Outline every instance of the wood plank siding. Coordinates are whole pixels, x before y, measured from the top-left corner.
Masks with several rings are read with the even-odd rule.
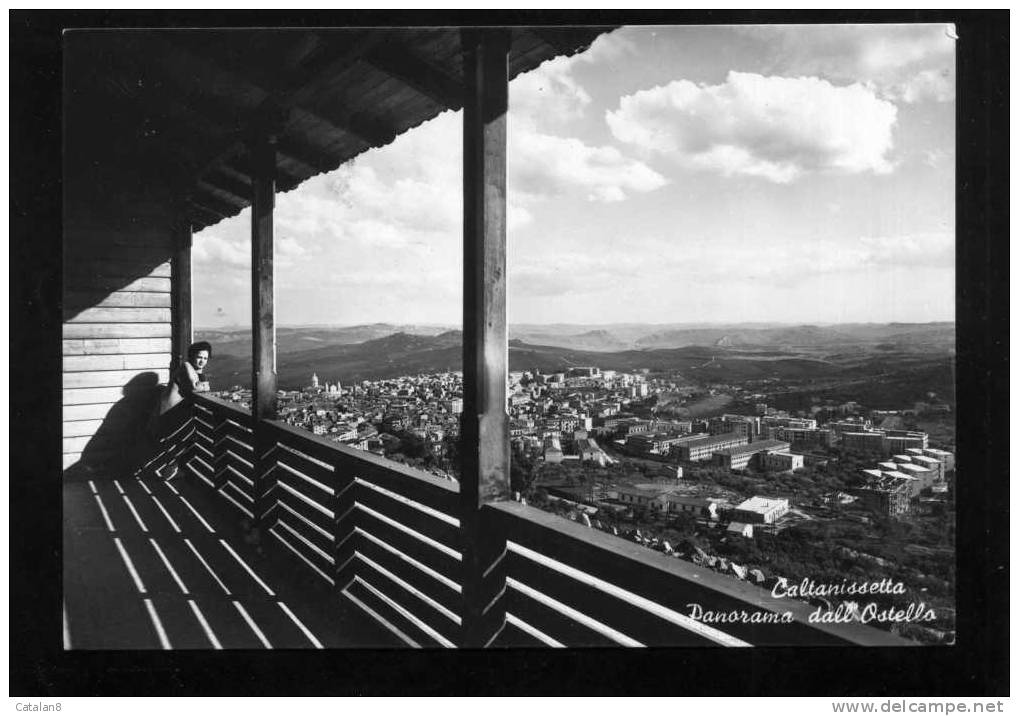
[[[91,466],[117,464],[138,447],[161,384],[167,381],[171,359],[172,295],[171,261],[174,235],[164,209],[149,209],[129,217],[100,217],[69,213],[65,226],[63,325],[63,464],[65,469],[80,461]]]

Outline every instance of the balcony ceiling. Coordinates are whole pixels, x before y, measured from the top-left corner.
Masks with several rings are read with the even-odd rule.
[[[75,191],[118,201],[143,187],[159,186],[161,196],[172,195],[197,231],[236,214],[250,204],[251,172],[244,143],[264,126],[274,127],[278,134],[277,189],[291,190],[312,176],[332,170],[370,148],[386,145],[399,135],[449,109],[461,107],[463,74],[460,31],[456,28],[381,28],[375,29],[70,31],[66,36],[65,173],[71,201]],[[579,53],[610,27],[513,27],[508,69],[511,78],[557,56]]]

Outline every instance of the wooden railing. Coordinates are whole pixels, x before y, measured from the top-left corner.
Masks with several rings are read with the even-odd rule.
[[[389,629],[397,638],[411,646],[457,646],[460,640],[461,614],[460,561],[460,525],[456,515],[458,499],[456,485],[275,421],[266,421],[266,428],[274,453],[275,503],[265,521],[271,535],[322,578],[331,583],[344,598]]]
[[[788,645],[910,645],[892,634],[856,623],[831,625],[809,623],[809,615],[815,608],[799,600],[774,597],[769,590],[665,555],[642,546],[522,504],[507,502],[485,507],[506,541],[506,626],[496,643],[503,645],[594,646],[725,646],[732,647]],[[691,619],[695,604],[701,610],[702,620]],[[721,621],[706,623],[719,616]]]
[[[273,420],[262,421],[256,443],[248,412],[222,400],[198,397],[187,469],[247,516],[257,521],[279,546],[335,589],[340,597],[389,630],[399,642],[411,646],[459,646],[465,644],[464,549],[457,485]],[[910,645],[906,640],[861,624],[812,624],[808,616],[815,608],[798,600],[774,597],[766,590],[522,504],[504,501],[484,506],[480,516],[492,557],[483,567],[489,580],[495,574],[499,582],[484,609],[498,626],[486,642],[493,646],[633,646]],[[700,608],[701,620],[691,616]]]
[[[192,420],[194,426],[192,449],[188,456],[185,469],[217,492],[238,511],[250,519],[255,520],[255,461],[254,436],[250,412],[227,401],[198,395],[195,402]]]

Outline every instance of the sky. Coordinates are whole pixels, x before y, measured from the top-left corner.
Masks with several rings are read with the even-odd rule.
[[[550,61],[511,82],[508,127],[507,311],[510,323],[891,322],[954,320],[955,28],[943,25],[772,26],[624,27],[601,37],[583,54]],[[450,111],[276,199],[276,305],[278,325],[380,323],[461,325],[462,226],[462,114]],[[250,326],[250,215],[248,211],[196,234],[193,248],[194,314],[198,327]]]

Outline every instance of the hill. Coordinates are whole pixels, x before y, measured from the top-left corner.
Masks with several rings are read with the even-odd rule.
[[[567,348],[587,351],[608,352],[624,350],[633,347],[631,343],[621,340],[606,329],[595,329],[579,333],[564,333],[533,331],[511,331],[511,336],[526,343],[533,344]]]
[[[767,392],[778,407],[809,407],[821,397],[859,401],[873,408],[895,408],[912,405],[931,391],[954,403],[954,324],[847,324],[836,328],[821,326],[718,327],[684,328],[650,331],[651,343],[701,341],[705,343],[672,347],[633,347],[607,329],[599,328],[554,336],[525,334],[532,340],[515,337],[509,341],[509,370],[563,371],[576,366],[590,366],[631,372],[643,369],[676,372],[692,384],[739,383],[750,380],[770,380]],[[350,382],[461,369],[462,332],[434,327],[409,326],[407,331],[395,331],[389,323],[342,328],[290,327],[279,331],[278,375],[280,388],[295,389],[307,385],[313,372],[324,381]],[[250,384],[250,347],[245,330],[230,330],[217,337],[206,331],[199,336],[213,341],[214,355],[209,372],[215,388]],[[380,333],[384,335],[358,341],[354,339]]]
[[[707,346],[723,348],[762,350],[774,349],[815,354],[834,351],[857,352],[862,348],[878,350],[939,350],[955,345],[955,327],[953,323],[842,324],[830,326],[775,324],[609,324],[593,325],[571,324],[517,324],[509,326],[509,337],[528,344],[597,352],[613,352]],[[451,326],[374,323],[351,326],[282,326],[277,329],[279,354],[288,354],[323,347],[357,344],[401,333],[419,336],[436,336],[455,328]],[[246,356],[250,351],[251,329],[234,327],[215,329],[198,329],[197,337],[213,342],[216,355]]]
[[[840,371],[839,367],[824,361],[787,354],[763,355],[720,351],[714,348],[692,347],[672,349],[605,352],[529,344],[514,338],[509,345],[509,366],[512,371],[535,370],[546,372],[564,371],[572,367],[596,365],[604,369],[634,371],[642,369],[682,371],[694,379],[709,381],[731,381],[765,377],[794,378],[833,375]],[[278,360],[278,380],[281,388],[298,388],[308,384],[312,372],[324,380],[356,381],[461,369],[462,333],[449,330],[434,337],[399,333],[362,343],[321,347],[287,352]],[[217,355],[210,371],[218,385],[248,384],[251,360],[245,356]]]
[[[397,325],[385,323],[377,323],[353,326],[286,326],[277,328],[277,351],[281,354],[295,353],[325,347],[356,344],[387,337],[399,333],[411,335],[435,336],[449,329],[442,326]],[[230,329],[201,329],[196,332],[196,338],[212,342],[215,355],[247,356],[251,350],[251,332],[249,328],[234,328]]]

